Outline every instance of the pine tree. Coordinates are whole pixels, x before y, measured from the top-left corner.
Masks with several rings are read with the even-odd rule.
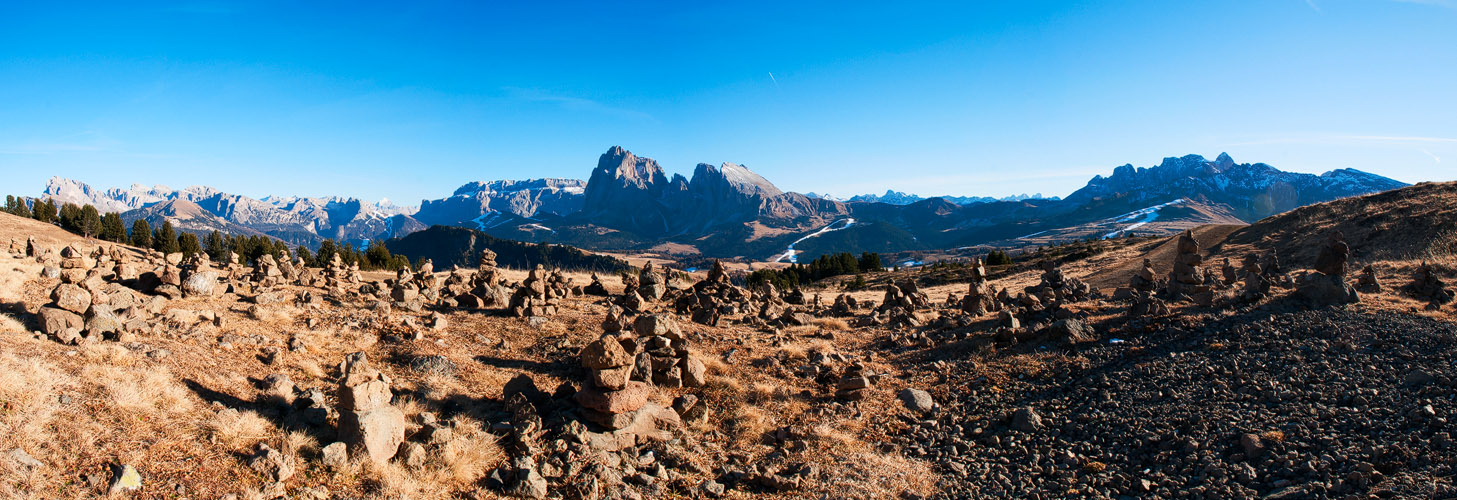
[[[296,251],[298,257],[303,260],[305,267],[322,267],[316,260],[312,254],[306,246],[300,245]]]
[[[79,233],[86,237],[89,238],[99,235],[102,223],[100,215],[96,208],[92,205],[88,204],[80,209],[79,224]]]
[[[202,251],[201,245],[198,238],[194,233],[184,232],[178,236],[178,250],[184,254],[184,257],[190,257]]]
[[[82,228],[81,225],[81,208],[73,204],[68,203],[61,205],[58,215],[60,226],[67,231],[74,233],[80,233]]]
[[[213,261],[223,261],[227,256],[228,249],[225,242],[225,238],[218,231],[214,230],[205,238],[205,251]]]
[[[322,266],[330,262],[333,256],[339,252],[337,244],[331,239],[325,239],[320,245],[315,258],[320,264]]]
[[[381,241],[372,242],[365,254],[365,259],[372,268],[382,268],[389,267],[393,262],[392,256],[388,250]]]
[[[133,224],[131,229],[130,240],[132,246],[143,248],[150,248],[152,240],[152,230],[148,222],[144,219],[137,219]]]
[[[153,248],[165,254],[175,253],[180,251],[177,234],[170,221],[165,221],[153,236]]]
[[[882,267],[882,262],[879,254],[871,252],[863,252],[858,261],[858,267],[861,272],[879,271]]]
[[[33,216],[31,211],[27,206],[27,201],[23,198],[15,197],[7,195],[7,212],[22,217],[30,218]]]
[[[32,207],[32,215],[34,219],[44,223],[54,223],[57,219],[57,209],[53,201],[49,200],[37,200]]]
[[[109,212],[102,217],[101,222],[100,238],[107,241],[122,243],[126,241],[126,230],[122,220],[118,214],[114,212]]]

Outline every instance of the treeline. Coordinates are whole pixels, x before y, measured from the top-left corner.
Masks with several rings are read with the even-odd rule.
[[[241,235],[225,234],[215,230],[200,238],[197,234],[178,230],[167,220],[154,229],[146,219],[136,219],[128,230],[117,212],[102,214],[92,205],[79,206],[67,203],[58,207],[53,200],[32,200],[28,203],[25,198],[7,195],[4,212],[58,226],[67,231],[84,237],[156,250],[165,254],[182,253],[186,257],[205,252],[214,262],[226,262],[231,253],[237,253],[240,263],[251,266],[264,255],[272,255],[277,259],[289,258],[290,248],[283,241],[263,235]],[[392,255],[382,242],[375,242],[366,250],[357,249],[351,244],[340,245],[332,240],[325,240],[316,253],[303,246],[297,247],[297,255],[310,267],[322,267],[337,253],[346,266],[358,263],[362,270],[385,269],[395,271],[410,265],[404,256]]]
[[[418,260],[427,258],[432,260],[437,269],[457,265],[470,268],[476,267],[482,250],[489,249],[497,254],[496,261],[499,266],[520,269],[529,269],[539,264],[551,268],[609,273],[614,273],[628,269],[627,263],[621,259],[587,252],[566,245],[543,243],[530,243],[498,238],[473,229],[438,225],[372,247],[387,246],[390,251]]]
[[[750,286],[758,286],[769,282],[778,288],[790,288],[796,286],[809,284],[822,279],[844,275],[881,270],[883,267],[879,253],[864,252],[858,258],[847,252],[821,255],[806,265],[796,263],[782,270],[762,269],[754,271],[748,276],[747,281]]]

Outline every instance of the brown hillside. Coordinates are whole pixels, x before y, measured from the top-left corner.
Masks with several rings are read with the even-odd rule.
[[[1457,182],[1425,183],[1386,192],[1316,204],[1267,218],[1230,235],[1223,245],[1211,249],[1226,255],[1277,248],[1284,262],[1297,266],[1309,266],[1316,257],[1319,241],[1332,231],[1341,230],[1352,250],[1352,259],[1357,262],[1426,260],[1442,261],[1450,258],[1457,249]]]

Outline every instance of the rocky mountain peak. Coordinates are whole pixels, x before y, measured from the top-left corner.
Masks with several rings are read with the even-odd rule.
[[[697,164],[690,185],[700,186],[707,185],[719,186],[732,191],[733,195],[745,197],[757,197],[765,200],[783,193],[765,178],[745,167],[734,163],[724,162],[718,168],[706,163]]]
[[[622,185],[631,185],[639,187],[647,187],[664,184],[668,180],[656,161],[650,158],[641,158],[619,146],[613,146],[599,158],[598,165],[589,179],[589,185],[604,177],[621,181]]]
[[[1234,161],[1230,155],[1226,152],[1221,152],[1213,163],[1219,168],[1220,171],[1227,171],[1235,165]]]

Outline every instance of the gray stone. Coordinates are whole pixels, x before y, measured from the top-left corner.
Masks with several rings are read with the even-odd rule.
[[[322,450],[322,463],[327,467],[338,469],[344,466],[348,461],[348,453],[346,443],[340,442],[335,442],[325,446]]]
[[[219,274],[215,271],[204,271],[191,274],[182,284],[182,289],[188,296],[210,296],[214,294],[217,285]]]
[[[927,392],[923,390],[911,388],[907,388],[898,393],[898,397],[909,411],[920,414],[925,414],[930,412],[935,408],[935,404],[931,395]]]
[[[1026,432],[1034,432],[1042,428],[1043,425],[1041,417],[1036,411],[1030,408],[1020,408],[1014,412],[1012,420],[1012,428]]]

